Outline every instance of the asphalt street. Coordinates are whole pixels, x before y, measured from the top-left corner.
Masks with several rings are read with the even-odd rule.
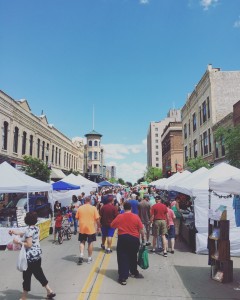
[[[99,236],[94,244],[93,262],[89,265],[86,261],[81,265],[77,265],[79,253],[79,244],[77,240],[77,236],[72,236],[71,241],[64,240],[62,245],[52,243],[53,236],[52,235],[40,242],[43,251],[42,260],[43,269],[50,285],[57,295],[54,299],[61,300],[133,300],[137,299],[142,300],[148,299],[152,300],[163,299],[169,300],[192,299],[240,299],[240,290],[234,290],[240,286],[240,257],[233,257],[234,277],[233,282],[224,284],[210,279],[210,269],[207,255],[199,255],[192,253],[184,242],[176,241],[176,249],[174,254],[169,253],[167,258],[163,257],[161,253],[151,254],[149,251],[149,259],[150,265],[149,269],[140,271],[144,278],[129,278],[126,286],[122,286],[117,281],[118,277],[117,268],[116,250],[117,235],[114,240],[113,253],[107,254],[100,248],[101,240]],[[22,273],[16,270],[17,251],[0,251],[0,300],[15,300],[20,298],[22,286]],[[32,277],[32,288],[28,299],[46,299],[46,292],[36,280]]]

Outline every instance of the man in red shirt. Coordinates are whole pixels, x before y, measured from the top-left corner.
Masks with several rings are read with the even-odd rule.
[[[111,247],[113,234],[114,236],[115,229],[110,226],[112,221],[113,221],[118,214],[118,210],[117,209],[115,205],[114,207],[114,200],[113,196],[109,196],[108,201],[108,203],[102,206],[100,210],[100,219],[102,235],[102,241],[101,248],[108,254],[112,252]],[[107,248],[105,251],[105,243],[107,239]]]
[[[139,250],[140,242],[140,233],[143,239],[144,236],[143,225],[138,215],[131,213],[131,204],[128,202],[124,202],[124,213],[117,216],[112,222],[110,227],[118,228],[117,256],[118,265],[119,283],[123,285],[127,284],[126,280],[127,280],[129,276],[129,271],[132,276],[136,278],[141,276],[137,269],[137,255]]]
[[[153,222],[153,253],[155,250],[157,238],[160,234],[162,238],[163,248],[163,256],[167,258],[167,240],[165,235],[167,234],[169,225],[168,211],[166,206],[165,205],[161,203],[161,199],[160,195],[155,197],[156,204],[154,204],[151,208],[151,218],[150,220],[152,224]]]

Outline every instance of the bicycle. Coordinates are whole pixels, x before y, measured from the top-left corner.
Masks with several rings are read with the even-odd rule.
[[[70,226],[70,222],[69,224],[68,219],[63,219],[62,224],[62,226],[58,234],[58,240],[59,244],[62,244],[65,236],[66,236],[67,240],[70,240],[72,235],[72,232]]]

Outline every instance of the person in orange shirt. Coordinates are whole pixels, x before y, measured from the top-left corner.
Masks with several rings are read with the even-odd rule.
[[[86,240],[88,243],[88,262],[89,264],[92,260],[92,259],[93,242],[96,241],[96,223],[97,225],[97,230],[99,233],[100,229],[100,217],[96,207],[91,205],[91,198],[86,196],[85,200],[85,204],[79,207],[76,214],[76,219],[78,219],[79,223],[79,235],[78,239],[80,243],[80,255],[78,263],[80,266],[83,262],[84,250]]]

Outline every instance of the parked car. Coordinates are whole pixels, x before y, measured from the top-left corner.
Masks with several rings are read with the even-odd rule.
[[[11,200],[6,206],[6,207],[1,210],[0,215],[6,217],[15,217],[16,215],[16,210],[19,208],[23,208],[27,211],[31,211],[29,212],[35,211],[38,215],[38,217],[47,218],[52,215],[52,212],[51,205],[48,201],[48,197],[41,195],[30,195],[28,200],[27,195],[24,195],[24,196],[16,201],[17,200]],[[29,201],[29,204],[27,204],[28,201]],[[29,205],[29,209],[27,206]]]

